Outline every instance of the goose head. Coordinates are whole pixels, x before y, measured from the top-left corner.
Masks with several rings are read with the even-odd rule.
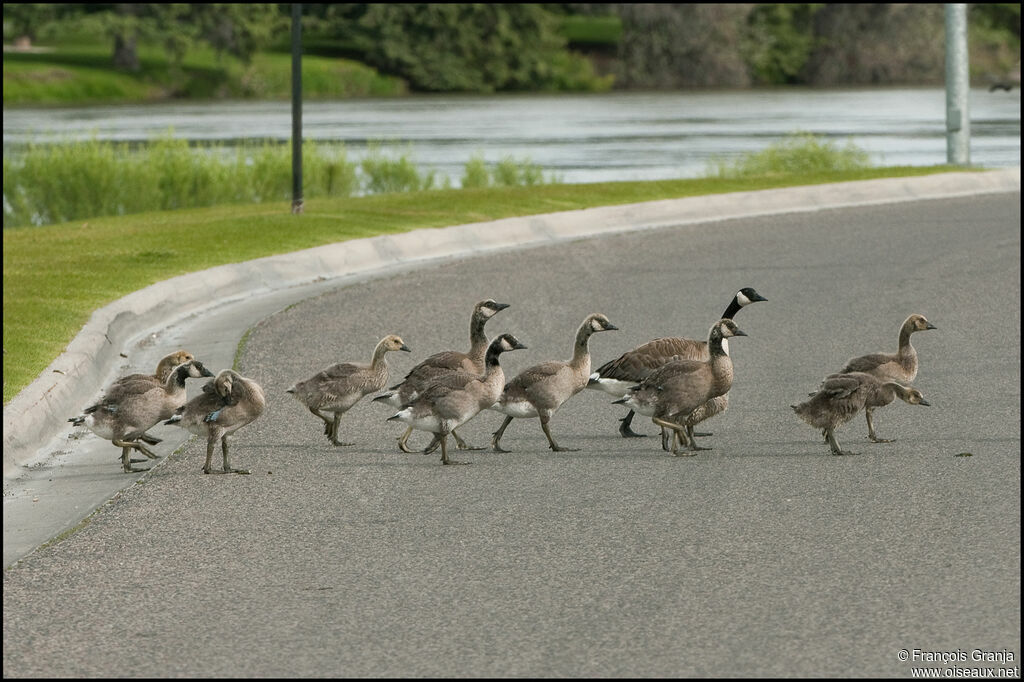
[[[505,308],[510,307],[510,304],[497,302],[492,299],[488,299],[478,303],[474,309],[474,317],[479,317],[484,320],[488,319]]]
[[[605,315],[601,314],[592,314],[584,321],[584,326],[589,326],[589,330],[593,333],[614,330],[618,330],[618,327],[611,323]]]
[[[917,314],[912,314],[906,320],[905,325],[911,332],[916,331],[920,331],[933,329],[937,329],[937,327],[930,323],[923,315]]]
[[[744,307],[754,302],[768,301],[762,296],[752,287],[744,287],[738,291],[734,297],[734,300],[737,306]]]
[[[381,343],[386,351],[400,351],[411,352],[411,350],[398,335],[389,335],[382,339]]]

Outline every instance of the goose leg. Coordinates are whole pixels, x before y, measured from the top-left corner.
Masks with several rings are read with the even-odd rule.
[[[413,429],[410,425],[406,430],[398,439],[398,445],[400,450],[407,453],[413,453],[418,451],[410,449],[407,442],[413,431]]]
[[[439,435],[435,433],[433,436],[432,440],[428,445],[422,452],[422,454],[430,454],[438,448],[440,444],[440,439]]]
[[[137,463],[144,460],[131,460],[129,454],[132,449],[137,450],[150,459],[158,459],[158,456],[146,447],[134,441],[128,441],[117,439],[111,440],[114,445],[122,448],[122,468],[125,473],[148,471],[148,469],[139,469],[132,467],[132,463]]]
[[[469,445],[465,440],[460,437],[456,430],[452,430],[451,435],[455,438],[457,445],[458,449],[463,450],[483,450],[483,447]]]
[[[236,469],[231,466],[229,458],[229,452],[228,448],[227,435],[223,435],[221,439],[223,462],[223,473],[234,473],[247,475],[251,472],[247,469]]]
[[[689,446],[692,450],[697,451],[709,450],[713,448],[710,447],[704,447],[698,446],[695,440],[695,435],[701,435],[694,431],[693,426],[686,426],[686,434],[688,438],[689,442]]]
[[[161,443],[162,439],[158,438],[147,433],[143,433],[138,439],[146,443],[151,445],[155,445]]]
[[[342,412],[333,412],[334,416],[330,431],[330,438],[333,445],[338,446],[350,446],[356,444],[353,442],[340,442],[338,439],[338,429]]]
[[[877,436],[873,424],[873,408],[866,408],[865,411],[869,434],[869,439],[874,442],[879,443],[890,443],[895,441],[895,439],[884,439]]]
[[[509,452],[511,451],[501,448],[499,442],[506,428],[512,421],[514,417],[506,416],[504,421],[497,431],[493,433],[492,444],[493,449],[498,452]]]
[[[440,444],[442,452],[442,456],[441,460],[443,465],[459,465],[470,464],[467,462],[458,461],[449,459],[447,453],[447,434],[439,434],[441,440]]]
[[[621,423],[619,431],[623,438],[640,437],[646,437],[646,434],[640,434],[631,430],[631,424],[632,420],[635,415],[635,410],[630,410],[625,417],[619,420]]]
[[[677,446],[678,442],[686,443],[686,437],[680,432],[684,429],[680,425],[655,417],[651,419],[656,424],[670,430],[672,434],[672,454],[676,456],[689,456],[685,451],[680,455]]]
[[[551,435],[548,424],[551,417],[540,416],[540,420],[542,429],[548,440],[551,449],[556,452],[567,451],[578,451],[580,448],[568,448],[560,446],[554,441]]]
[[[308,407],[309,411],[316,416],[321,419],[324,423],[324,433],[329,439],[331,436],[331,421],[321,412],[317,409],[312,407]]]
[[[662,449],[667,452],[671,450],[675,443],[671,440],[675,435],[673,431],[669,430],[662,426],[661,429],[661,433]]]
[[[211,435],[208,439],[206,459],[203,469],[203,474],[209,474],[214,473],[212,469],[212,459],[215,446],[217,440],[215,436]]]
[[[855,455],[859,453],[856,453],[842,450],[838,442],[835,437],[832,429],[827,429],[827,437],[830,445],[831,453],[834,455]]]

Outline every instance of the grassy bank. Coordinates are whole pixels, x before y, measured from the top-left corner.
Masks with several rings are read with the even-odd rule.
[[[33,52],[5,52],[3,56],[3,106],[93,105],[154,102],[172,99],[248,98],[263,99],[288,99],[291,92],[291,58],[289,54],[258,53],[248,65],[228,56],[218,58],[211,49],[198,47],[189,52],[179,70],[172,69],[162,49],[145,46],[139,48],[141,68],[136,74],[112,69],[109,45],[64,45]],[[398,78],[382,75],[373,68],[351,60],[307,55],[302,61],[304,99],[403,95],[409,92],[405,82]]]
[[[926,175],[959,167],[890,167],[840,172],[792,173],[767,176],[660,181],[439,190],[307,201],[305,215],[292,216],[288,202],[254,205],[234,205],[83,220],[58,225],[5,229],[3,247],[3,370],[5,403],[41,373],[64,349],[96,309],[155,282],[218,265],[294,251],[350,239],[510,217],[671,198],[875,178]]]

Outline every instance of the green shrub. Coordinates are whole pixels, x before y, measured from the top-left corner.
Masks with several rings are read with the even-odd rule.
[[[409,150],[399,153],[395,159],[385,155],[378,144],[369,144],[367,154],[361,162],[360,167],[364,175],[364,189],[369,193],[380,193],[414,191],[430,189],[433,185],[435,175],[433,171],[421,174],[411,159]]]
[[[490,177],[483,156],[477,152],[466,164],[464,173],[461,180],[461,188],[484,188],[490,186]]]
[[[871,168],[870,155],[849,141],[843,148],[814,134],[798,132],[761,151],[748,153],[734,159],[713,158],[708,165],[707,176],[727,179],[746,178],[764,176],[847,172]]]

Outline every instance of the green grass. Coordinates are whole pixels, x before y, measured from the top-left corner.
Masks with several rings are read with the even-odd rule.
[[[201,99],[231,98],[286,99],[291,95],[291,58],[289,54],[257,53],[249,65],[231,57],[218,58],[212,49],[199,46],[189,52],[179,70],[173,69],[162,49],[145,46],[139,48],[141,70],[135,74],[112,69],[110,47],[105,44],[75,44],[56,47],[51,51],[34,53],[5,52],[3,56],[4,83],[3,106],[84,105],[158,101],[179,98]],[[302,61],[304,99],[405,95],[408,89],[403,79],[382,75],[372,68],[348,59],[308,55]]]
[[[40,374],[66,347],[96,309],[132,292],[167,278],[216,266],[358,238],[518,216],[679,197],[886,177],[917,176],[962,168],[941,166],[870,168],[853,171],[733,179],[723,178],[568,185],[550,185],[439,190],[345,198],[307,200],[303,216],[291,215],[289,202],[253,205],[233,205],[82,220],[55,225],[5,229],[3,244],[3,371],[5,404]]]

